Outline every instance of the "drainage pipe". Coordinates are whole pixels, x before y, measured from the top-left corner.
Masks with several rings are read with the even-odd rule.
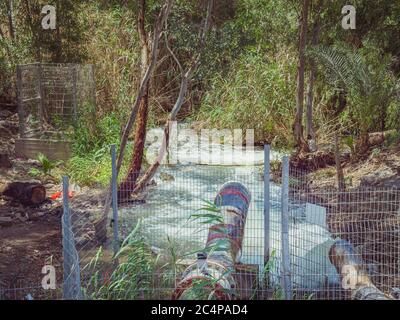
[[[237,298],[237,287],[235,279],[233,277],[234,265],[240,261],[243,241],[245,224],[251,199],[251,195],[245,186],[237,182],[228,182],[222,186],[215,199],[214,203],[220,210],[223,217],[223,223],[218,223],[210,227],[204,252],[199,253],[196,261],[189,266],[183,274],[182,279],[178,284],[173,295],[173,299],[190,300],[206,299],[231,300]]]

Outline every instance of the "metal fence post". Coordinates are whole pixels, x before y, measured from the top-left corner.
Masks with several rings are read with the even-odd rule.
[[[76,251],[74,235],[72,229],[68,195],[69,183],[68,176],[63,176],[63,207],[62,228],[63,260],[63,299],[70,300],[82,298],[80,275],[79,257],[77,251]]]
[[[118,215],[117,182],[117,178],[116,157],[116,146],[114,143],[111,147],[112,172],[112,181],[111,185],[112,193],[112,202],[113,220],[114,248],[114,252],[116,255],[119,250],[119,232],[118,227],[119,229]]]
[[[264,269],[269,261],[270,249],[270,145],[264,145],[264,211],[264,252]]]
[[[71,226],[70,215],[69,208],[68,195],[69,184],[68,177],[64,176],[63,179],[63,206],[62,229],[62,233],[63,255],[63,299],[69,299],[71,290],[70,285],[70,274],[72,262],[71,261],[71,256],[68,248],[71,242],[69,229]]]
[[[282,160],[282,175],[281,210],[281,239],[282,261],[282,284],[284,292],[284,296],[286,300],[292,300],[293,296],[291,278],[290,248],[289,245],[289,210],[288,206],[289,196],[289,159],[286,155]]]

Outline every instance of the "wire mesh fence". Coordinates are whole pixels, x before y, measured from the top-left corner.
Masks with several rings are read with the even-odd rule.
[[[23,277],[16,277],[10,281],[10,278],[4,279],[0,277],[0,300],[50,300],[61,299],[62,295],[61,290],[48,290],[43,288],[43,285],[40,280],[33,282]]]
[[[34,64],[18,65],[17,71],[18,107],[19,113],[20,137],[32,137],[39,138],[43,136],[53,136],[55,132],[66,131],[76,124],[80,112],[91,105],[95,106],[95,96],[94,73],[92,65],[65,64],[33,63]]]
[[[397,294],[400,277],[399,250],[400,204],[399,200],[400,190],[387,188],[377,189],[357,189],[340,191],[329,189],[316,191],[308,189],[307,172],[291,167],[289,175],[290,194],[289,201],[289,232],[291,272],[294,295],[295,299],[315,298],[320,299],[369,299],[368,295],[358,295],[366,287],[376,286],[386,298],[398,298]],[[342,252],[336,248],[344,243],[347,249]]]
[[[187,278],[202,276],[199,253],[204,253],[214,224],[221,223],[214,217],[216,200],[220,188],[229,181],[235,181],[246,187],[251,195],[245,222],[240,258],[234,257],[229,274],[212,269],[215,293],[217,284],[222,287],[228,283],[232,294],[228,298],[250,299],[365,299],[380,298],[398,298],[399,274],[399,190],[390,189],[337,191],[333,190],[309,191],[306,172],[289,166],[288,158],[284,158],[280,172],[274,170],[268,178],[269,164],[259,167],[162,166],[144,193],[134,194],[135,182],[141,178],[141,172],[130,176],[136,179],[119,185],[114,180],[117,201],[118,227],[103,224],[103,228],[108,228],[108,254],[110,258],[115,250],[112,232],[118,232],[117,238],[122,249],[131,248],[136,254],[121,255],[122,260],[131,262],[130,269],[123,268],[115,262],[103,265],[100,272],[93,276],[93,270],[89,267],[82,283],[88,298],[145,299],[174,299]],[[111,290],[109,284],[125,278],[119,291]],[[80,255],[89,251],[87,245],[79,249]],[[110,206],[107,221],[114,220]],[[211,298],[203,283],[200,288]],[[343,240],[348,251],[341,251]],[[103,198],[99,213],[105,207]]]
[[[120,193],[118,210],[121,236],[126,237],[137,224],[141,222],[140,235],[152,248],[166,259],[174,258],[173,264],[179,264],[180,268],[188,267],[196,258],[196,253],[202,252],[206,246],[210,229],[215,222],[212,215],[213,204],[221,187],[229,181],[236,181],[242,183],[251,193],[251,202],[246,217],[240,264],[235,264],[235,268],[241,268],[246,271],[240,274],[246,278],[246,273],[259,282],[257,277],[261,274],[264,267],[264,256],[263,217],[264,213],[263,190],[264,181],[262,169],[254,168],[250,173],[247,169],[239,168],[216,168],[204,167],[181,166],[177,167],[162,167],[152,181],[152,185],[144,194],[128,199]],[[177,274],[176,281],[179,281],[181,277]],[[135,186],[132,181],[127,185]],[[173,296],[171,291],[169,297]],[[232,273],[237,273],[235,269]]]
[[[66,186],[64,192],[63,241],[64,273],[62,298],[67,299],[169,299],[176,298],[257,299],[398,299],[400,282],[399,264],[400,190],[388,189],[321,190],[317,191],[308,189],[308,173],[289,165],[288,157],[284,157],[280,169],[270,168],[267,151],[265,167],[196,166],[190,165],[161,166],[145,191],[135,194],[135,182],[142,177],[143,172],[131,175],[135,180],[124,181],[125,177],[116,178],[115,168],[110,168],[111,190],[86,190],[75,193],[74,185]],[[221,192],[231,180],[237,182],[237,187]],[[229,205],[218,200],[221,195],[232,199]],[[5,298],[14,292],[2,289],[0,297]],[[111,162],[115,165],[115,146]]]

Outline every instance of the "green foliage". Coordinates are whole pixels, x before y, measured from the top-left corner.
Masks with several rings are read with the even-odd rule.
[[[129,300],[133,300],[145,297],[151,297],[151,293],[155,289],[152,285],[157,260],[152,254],[149,246],[140,238],[140,221],[123,243],[120,250],[113,259],[118,264],[111,274],[109,279],[104,279],[101,269],[99,265],[99,261],[102,255],[100,250],[90,263],[83,268],[83,272],[88,273],[92,275],[84,291],[87,298],[98,300],[118,300],[122,299]]]
[[[84,156],[90,154],[94,154],[96,158],[100,157],[107,152],[107,147],[112,144],[119,144],[119,140],[121,131],[121,119],[118,118],[116,114],[112,113],[97,119],[93,107],[86,107],[84,113],[80,117],[72,138],[73,142],[73,151],[75,155]]]
[[[115,144],[119,146],[121,127],[121,121],[116,114],[112,113],[98,119],[92,107],[88,106],[80,117],[76,129],[71,137],[72,143],[73,156],[68,163],[67,167],[67,171],[71,178],[83,185],[90,185],[99,184],[104,186],[109,183],[111,175],[111,168],[110,145]],[[127,159],[129,162],[131,151],[128,145]]]
[[[341,48],[326,47],[322,46],[310,50],[309,53],[321,67],[326,80],[331,87],[338,90],[345,90],[348,96],[348,103],[350,107],[342,115],[342,119],[351,124],[355,124],[355,133],[362,134],[369,131],[391,129],[386,123],[388,111],[391,117],[395,117],[399,106],[396,94],[396,81],[389,69],[389,62],[386,56],[382,57],[382,54],[377,49],[369,47],[366,43],[364,49],[358,52],[354,52]]]
[[[37,157],[40,166],[38,170],[38,168],[34,168],[30,169],[29,174],[30,175],[34,177],[47,176],[51,176],[53,169],[57,168],[63,162],[59,161],[52,161],[47,158],[48,157],[41,153],[39,153]]]
[[[292,142],[290,125],[293,121],[296,65],[294,57],[282,52],[278,57],[265,57],[260,54],[242,56],[232,67],[228,75],[216,75],[212,81],[210,91],[205,94],[199,114],[194,118],[202,122],[202,126],[233,129],[239,128],[244,130],[249,129],[255,129],[255,141],[266,140],[278,146],[288,146]]]

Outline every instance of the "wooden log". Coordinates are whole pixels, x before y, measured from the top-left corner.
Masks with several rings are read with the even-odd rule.
[[[22,204],[27,206],[32,205],[38,205],[42,203],[46,200],[46,190],[44,186],[40,183],[26,182],[12,182],[7,185],[2,192],[2,195],[5,196],[10,197],[18,201]]]
[[[361,256],[357,253],[352,245],[347,241],[339,239],[332,246],[329,253],[329,257],[331,262],[335,267],[340,276],[342,288],[351,292],[351,299],[356,300],[391,300],[391,297],[387,296],[374,285],[369,275],[366,265]]]
[[[6,153],[0,153],[0,168],[5,168],[7,169],[12,167],[12,164],[9,158],[9,155]]]

